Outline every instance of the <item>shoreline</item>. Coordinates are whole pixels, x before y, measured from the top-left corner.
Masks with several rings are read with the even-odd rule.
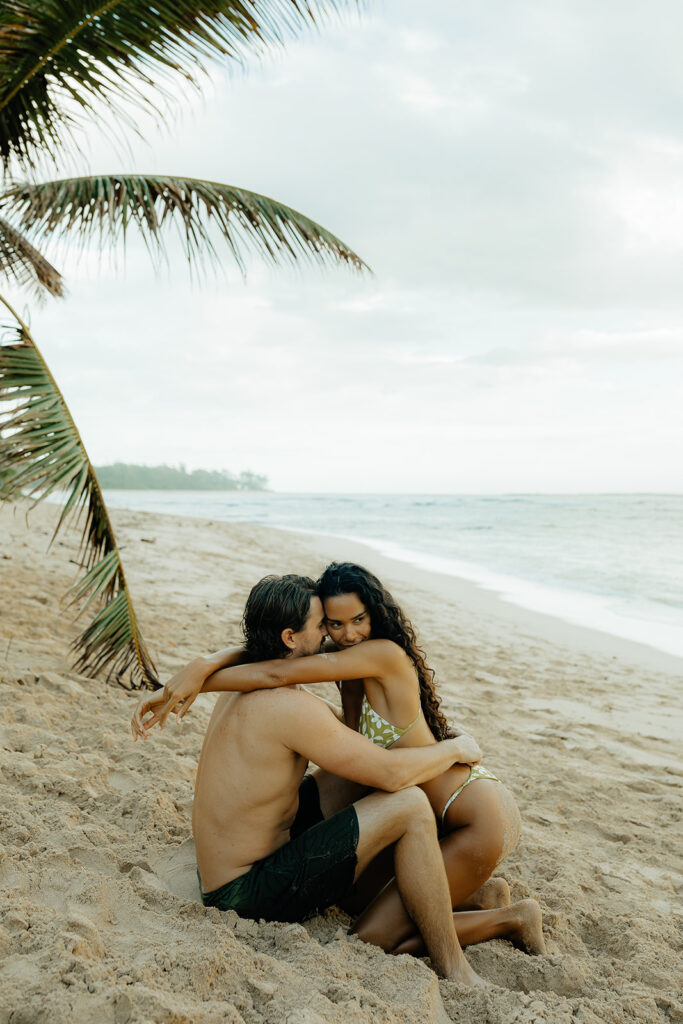
[[[504,618],[525,634],[538,636],[570,649],[584,649],[677,675],[683,673],[683,657],[660,649],[654,645],[628,639],[617,634],[572,622],[559,616],[542,612],[518,603],[512,598],[502,595],[484,584],[468,578],[425,568],[409,561],[384,554],[380,548],[367,539],[355,540],[342,536],[312,532],[285,527],[263,526],[262,528],[297,534],[307,539],[311,546],[322,553],[334,546],[347,553],[342,560],[356,561],[365,564],[370,562],[383,568],[374,570],[381,579],[382,571],[403,580],[409,586],[417,585],[437,593],[445,599],[468,603],[482,613]]]
[[[448,593],[447,580],[452,580],[454,592],[471,586],[475,595],[490,594],[493,601],[502,605],[503,613],[522,624],[524,612],[530,614],[529,622],[536,620],[535,628],[558,642],[574,646],[582,644],[581,629],[591,636],[584,637],[595,650],[620,656],[630,649],[629,656],[645,666],[652,664],[666,671],[683,671],[683,642],[680,638],[683,627],[683,613],[680,630],[672,619],[657,618],[657,609],[639,608],[623,596],[592,593],[554,583],[537,581],[489,568],[483,563],[460,562],[456,558],[410,547],[390,540],[364,536],[357,537],[325,530],[244,519],[218,518],[201,509],[202,514],[192,515],[185,511],[115,507],[164,515],[177,515],[206,522],[222,522],[282,530],[335,545],[359,544],[363,551],[371,550],[391,564],[395,563],[407,566],[406,576],[413,572],[429,574],[440,581],[438,588],[441,593]],[[113,491],[110,495],[129,496],[130,491]],[[182,492],[151,491],[151,496]]]

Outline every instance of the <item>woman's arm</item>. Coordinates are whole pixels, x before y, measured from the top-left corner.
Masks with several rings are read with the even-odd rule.
[[[371,676],[380,678],[397,671],[409,656],[390,640],[369,640],[345,650],[297,658],[285,658],[256,663],[245,663],[221,669],[202,679],[202,659],[196,659],[201,664],[190,671],[191,665],[182,671],[165,686],[162,698],[156,694],[153,698],[143,699],[137,708],[131,724],[135,738],[142,737],[157,722],[163,727],[170,713],[175,712],[179,702],[183,705],[178,715],[180,721],[199,692],[249,691],[298,684],[311,684]],[[143,722],[144,716],[151,711],[153,716]]]
[[[298,684],[309,684],[357,679],[369,676],[380,678],[396,671],[399,665],[403,665],[408,657],[403,650],[390,640],[369,640],[348,649],[298,658],[285,658],[255,663],[244,664],[214,672],[205,682],[202,687],[203,692],[228,691],[248,692],[252,690]]]
[[[363,679],[342,681],[338,684],[340,689],[344,723],[356,732],[359,728],[362,700],[364,693]]]
[[[176,711],[179,721],[185,715],[201,690],[204,683],[215,672],[224,668],[240,665],[246,656],[244,647],[230,647],[211,654],[197,657],[173,676],[162,690],[157,691],[153,695],[147,694],[141,699],[134,713],[131,723],[133,739],[144,738],[146,729],[159,720],[162,708],[164,712],[164,723],[169,713],[175,710],[178,703],[182,702],[182,706]],[[182,694],[167,711],[164,706],[173,694]],[[152,711],[154,716],[143,725],[143,717]]]

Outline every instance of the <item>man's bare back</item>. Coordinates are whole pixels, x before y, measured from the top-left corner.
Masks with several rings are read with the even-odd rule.
[[[220,695],[207,730],[198,767],[193,812],[193,829],[203,891],[212,890],[247,872],[254,863],[280,847],[290,839],[289,831],[298,808],[298,788],[307,767],[307,759],[284,744],[281,724],[300,709],[303,697],[322,705],[324,713],[335,716],[312,694],[295,694],[292,688]]]

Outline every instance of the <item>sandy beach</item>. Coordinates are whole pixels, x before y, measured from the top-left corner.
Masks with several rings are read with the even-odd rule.
[[[172,723],[145,743],[132,744],[128,723],[138,695],[73,673],[68,646],[79,629],[62,598],[75,575],[76,535],[64,533],[47,551],[57,509],[45,506],[33,510],[27,530],[24,506],[0,508],[0,766],[2,813],[0,844],[0,1024],[168,1022],[174,1024],[291,1024],[454,1021],[463,1024],[603,1023],[681,1024],[683,1017],[680,923],[680,719],[683,661],[515,608],[470,584],[412,569],[352,543],[265,528],[122,511],[113,514],[136,607],[162,680],[197,653],[239,642],[241,609],[252,583],[268,572],[318,573],[332,558],[354,557],[378,573],[413,618],[449,713],[479,740],[488,766],[515,792],[524,822],[521,844],[496,873],[508,880],[513,899],[534,895],[543,908],[547,956],[531,958],[502,939],[466,951],[472,966],[497,988],[473,991],[437,979],[425,962],[405,956],[394,958],[347,935],[348,917],[335,909],[302,925],[260,924],[204,908],[193,899],[187,853],[194,772],[213,697],[200,697],[182,729]]]

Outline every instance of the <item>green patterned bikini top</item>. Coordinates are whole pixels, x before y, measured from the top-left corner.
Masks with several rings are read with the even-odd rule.
[[[371,706],[364,693],[362,703],[359,724],[359,733],[364,737],[369,738],[372,742],[385,748],[389,747],[412,728],[419,718],[420,710],[414,721],[404,728],[400,728],[393,725],[380,716]]]

